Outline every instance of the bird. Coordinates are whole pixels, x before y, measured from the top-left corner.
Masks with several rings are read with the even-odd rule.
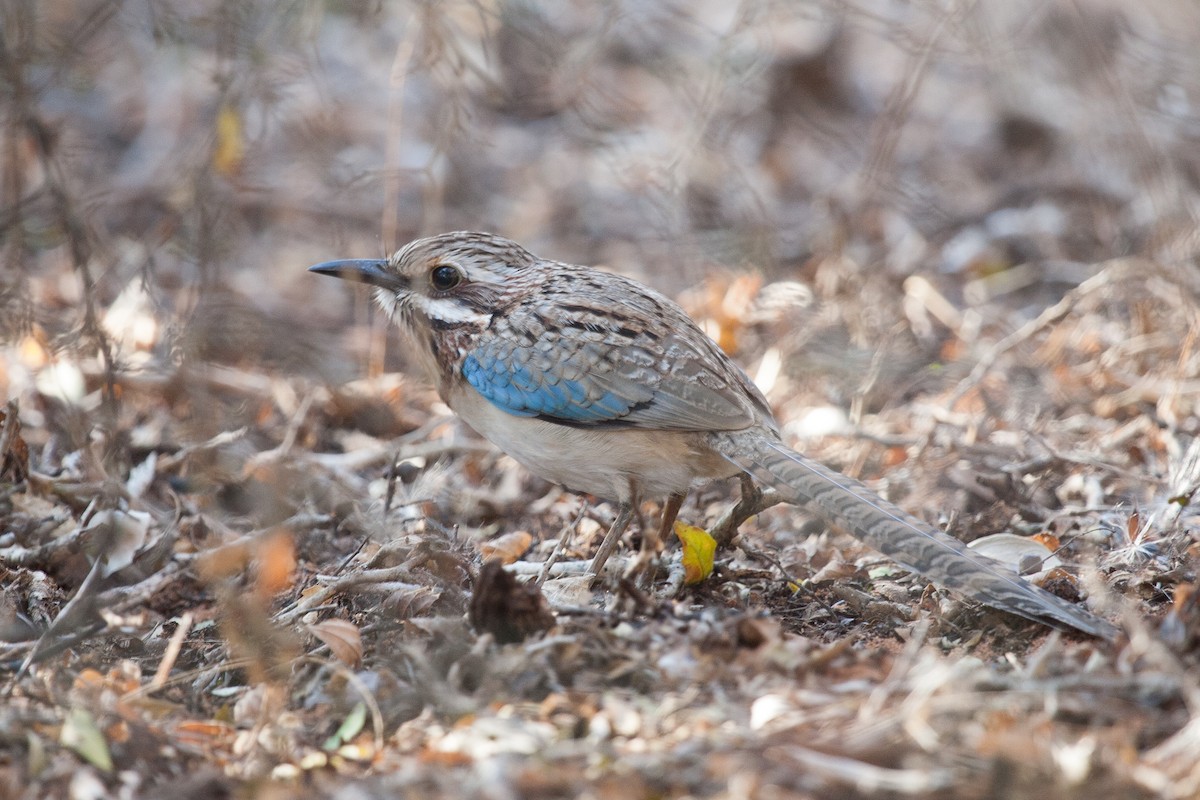
[[[567,488],[616,502],[617,514],[590,565],[597,575],[631,522],[641,498],[665,498],[658,535],[668,532],[688,491],[701,481],[742,476],[744,501],[757,483],[774,489],[780,499],[810,509],[915,574],[989,606],[1044,624],[1114,641],[1120,631],[1112,623],[1021,578],[1015,572],[878,496],[863,484],[787,447],[766,398],[741,368],[672,299],[630,278],[603,270],[540,258],[515,242],[491,233],[457,231],[416,239],[387,258],[333,260],[309,267],[311,272],[371,285],[378,305],[401,330],[417,363],[445,402],[466,424],[537,476]]]

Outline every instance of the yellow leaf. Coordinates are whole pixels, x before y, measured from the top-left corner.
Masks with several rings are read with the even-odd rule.
[[[689,585],[696,584],[706,579],[713,571],[716,541],[706,530],[677,521],[674,524],[674,531],[682,544],[682,562],[685,572],[685,583]]]
[[[219,110],[216,122],[216,142],[212,157],[213,167],[219,173],[227,177],[235,175],[240,169],[244,155],[244,149],[241,118],[237,110],[228,106],[224,106]]]

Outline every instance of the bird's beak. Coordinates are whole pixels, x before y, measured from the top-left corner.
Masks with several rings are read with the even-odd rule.
[[[333,276],[354,282],[364,283],[394,291],[406,289],[407,285],[400,277],[387,269],[388,261],[376,259],[349,259],[324,262],[310,267],[308,271],[320,274]]]

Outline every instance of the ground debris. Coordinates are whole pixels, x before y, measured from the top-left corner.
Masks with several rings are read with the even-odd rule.
[[[0,154],[0,679],[0,795],[19,797],[922,797],[1198,797],[1200,392],[1194,120],[1197,12],[1189,3],[832,4],[635,2],[621,5],[458,2],[287,6],[255,0],[154,8],[41,0],[6,9],[0,63],[5,85]],[[732,510],[733,480],[696,488],[679,515],[720,545],[689,573],[672,538],[642,578],[635,530],[598,580],[585,571],[617,507],[545,484],[457,421],[364,293],[313,278],[304,268],[335,257],[376,257],[423,233],[480,227],[514,237],[543,255],[635,275],[679,301],[764,389],[789,443],[1121,626],[1128,636],[1114,646],[1009,618],[933,587],[808,514],[753,495]],[[654,524],[664,498],[645,497],[634,529]]]

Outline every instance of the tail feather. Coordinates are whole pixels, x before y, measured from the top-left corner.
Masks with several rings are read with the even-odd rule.
[[[1024,580],[996,562],[969,549],[962,542],[922,522],[869,490],[865,485],[821,465],[757,431],[751,431],[711,434],[711,442],[722,456],[763,483],[776,489],[786,501],[807,506],[850,530],[860,540],[923,577],[992,606],[1044,624],[1069,627],[1111,641],[1120,631],[1108,622]]]

